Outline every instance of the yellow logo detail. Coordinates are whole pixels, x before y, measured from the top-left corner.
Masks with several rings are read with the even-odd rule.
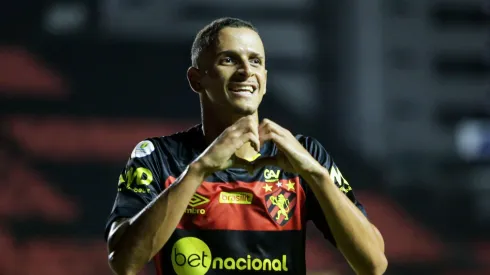
[[[178,275],[202,275],[206,274],[209,269],[211,265],[212,256],[209,248],[206,243],[201,240],[197,238],[191,237],[186,237],[177,241],[174,245],[172,249],[171,259],[174,270]]]
[[[265,169],[264,174],[263,173],[266,182],[274,182],[279,180],[280,170],[273,170]]]
[[[286,183],[287,189],[288,191],[292,190],[295,191],[295,186],[294,188],[295,183],[291,181],[288,181],[287,185]]]
[[[253,199],[253,195],[252,193],[242,192],[221,192],[219,198],[219,202],[225,204],[251,204]]]
[[[270,199],[271,203],[279,208],[279,210],[277,213],[276,220],[279,220],[282,214],[284,216],[284,220],[288,220],[289,219],[288,214],[290,209],[289,208],[289,200],[282,194],[277,195],[279,196],[271,196]]]
[[[217,257],[213,258],[212,253],[208,245],[200,239],[193,237],[186,237],[178,240],[172,247],[171,258],[173,269],[177,275],[205,275],[210,269],[217,270],[236,270],[241,271],[245,270],[250,271],[288,271],[287,262],[287,255],[283,255],[280,259],[267,259],[253,258],[250,254],[245,257],[235,258],[229,257],[225,258]]]
[[[347,193],[352,190],[351,186],[349,184],[345,179],[336,165],[334,163],[331,168],[329,172],[331,178],[334,183],[338,185],[340,190],[345,193]]]
[[[208,203],[210,200],[207,198],[197,193],[195,193],[191,199],[189,203],[189,206],[194,207]]]
[[[204,209],[191,208],[187,208],[185,212],[185,214],[198,215],[202,215],[206,214],[206,210]]]
[[[261,156],[260,152],[259,154],[258,152],[255,156],[248,158],[244,159],[250,162],[252,162],[257,159],[257,158]]]
[[[270,185],[266,183],[262,188],[266,191],[264,192],[268,192],[272,191],[272,186],[270,186]]]
[[[148,142],[146,142],[142,143],[143,144],[139,147],[143,149],[148,146]]]
[[[125,174],[121,174],[119,177],[118,186],[118,190],[121,191],[125,188],[132,191],[138,193],[147,193],[151,190],[146,186],[150,185],[153,180],[153,175],[149,169],[143,167],[139,167],[135,169],[133,168],[128,169]],[[136,182],[136,186],[132,185]],[[125,187],[122,187],[125,182]]]

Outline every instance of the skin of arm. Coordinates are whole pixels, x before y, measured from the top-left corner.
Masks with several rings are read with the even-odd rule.
[[[114,272],[119,275],[135,275],[145,266],[164,245],[168,240],[181,219],[191,198],[207,175],[196,161],[185,170],[177,180],[134,217],[127,219],[121,219],[113,223],[108,237],[109,265]]]
[[[164,191],[132,218],[113,223],[110,230],[108,239],[109,265],[114,272],[119,275],[135,275],[143,268],[166,243],[175,230],[183,215],[192,197],[205,178],[215,172],[232,167],[240,167],[248,170],[253,168],[252,164],[235,156],[235,152],[244,146],[253,146],[257,151],[260,150],[256,117],[248,116],[240,119],[224,131],[198,158],[188,165],[184,172]]]
[[[286,171],[300,174],[306,181],[318,201],[339,249],[356,273],[360,275],[376,275],[383,274],[387,267],[387,260],[384,253],[384,242],[382,236],[374,226],[338,187],[331,178],[329,171],[312,156],[290,131],[270,120],[264,119],[259,126],[259,134],[261,142],[268,140],[274,141],[279,150],[278,154],[274,157],[258,160],[257,166],[274,165],[281,167]]]
[[[384,252],[384,241],[379,231],[335,184],[332,180],[326,168],[318,164],[316,169],[308,173],[303,176],[308,183],[319,203],[326,219],[328,216],[328,223],[338,248],[356,273],[360,275],[376,275],[383,274],[386,270],[388,264]]]

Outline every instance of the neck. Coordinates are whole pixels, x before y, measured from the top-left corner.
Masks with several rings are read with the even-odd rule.
[[[207,145],[211,144],[217,137],[221,135],[223,131],[240,119],[246,116],[237,114],[229,116],[230,115],[224,115],[214,110],[202,106],[202,125],[204,137]],[[249,160],[254,158],[258,153],[248,141],[240,148],[236,151],[235,155],[240,158]],[[258,120],[258,114],[257,112],[252,115],[257,122]]]

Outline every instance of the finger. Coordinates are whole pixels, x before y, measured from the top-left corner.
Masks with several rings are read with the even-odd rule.
[[[279,136],[274,132],[268,132],[259,135],[259,140],[262,144],[267,141],[272,141],[276,143]]]
[[[285,138],[292,137],[293,137],[292,133],[287,129],[272,121],[267,119],[264,119],[260,125],[259,127],[259,131],[261,129],[266,130],[269,132],[274,132],[279,135]]]
[[[259,129],[259,135],[264,135],[272,131],[272,130],[269,126],[269,120],[265,119],[259,124],[258,131]]]
[[[263,119],[259,126],[259,129],[264,129],[266,130],[278,132],[278,133],[286,130],[286,129],[280,126],[280,125],[269,119]]]
[[[251,131],[253,134],[253,141],[251,141],[252,145],[257,152],[260,152],[260,148],[262,143],[260,141],[259,137],[259,132],[257,123],[254,123],[254,127],[252,127]]]
[[[287,140],[282,136],[274,132],[270,132],[266,134],[264,134],[259,136],[259,140],[262,144],[263,143],[267,141],[272,141],[278,148],[281,151],[287,150],[290,144],[288,144]]]
[[[259,169],[266,166],[279,166],[278,163],[278,158],[274,157],[265,157],[257,159],[253,163],[253,168],[254,170]]]
[[[258,134],[256,134],[252,132],[248,132],[240,137],[242,144],[247,143],[245,142],[250,142],[251,144],[258,153],[260,150],[260,146],[261,142],[260,142]]]
[[[250,141],[255,150],[258,152],[260,151],[261,143],[259,137],[259,133],[258,126],[256,122],[253,122],[249,130],[252,134],[251,138],[250,136]]]
[[[267,136],[267,138],[263,140],[270,140],[274,138],[276,136],[270,134],[274,134],[279,135],[281,134],[281,129],[273,122],[267,119],[264,119],[259,126],[259,136]]]
[[[250,141],[252,145],[257,152],[260,152],[261,143],[259,137],[259,135],[254,133],[251,140]]]
[[[260,151],[260,145],[258,127],[258,123],[255,117],[251,115],[241,118],[239,121],[239,126],[237,130],[240,129],[241,135],[246,135],[247,133],[246,139],[242,139],[243,142],[251,142],[251,143],[253,147],[256,151]],[[247,134],[252,132],[252,135]]]
[[[288,138],[293,137],[288,130],[280,126],[276,123],[268,119],[264,119],[259,127],[259,141],[264,142],[270,140],[274,142],[278,146],[280,150],[285,150],[288,146]]]

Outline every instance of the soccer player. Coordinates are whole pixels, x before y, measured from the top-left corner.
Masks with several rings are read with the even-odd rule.
[[[294,134],[269,119],[259,121],[258,109],[266,90],[267,74],[264,47],[257,31],[250,23],[235,18],[222,18],[212,22],[198,33],[192,46],[192,65],[187,72],[189,86],[199,95],[202,111],[202,123],[188,130],[168,136],[148,138],[137,144],[119,178],[117,197],[106,227],[110,266],[115,273],[121,275],[137,274],[149,261],[154,260],[158,274],[198,275],[209,274],[305,274],[305,225],[310,219],[340,251],[357,274],[383,274],[387,266],[382,236],[366,217],[365,210],[356,199],[352,190],[323,146],[313,138]]]

